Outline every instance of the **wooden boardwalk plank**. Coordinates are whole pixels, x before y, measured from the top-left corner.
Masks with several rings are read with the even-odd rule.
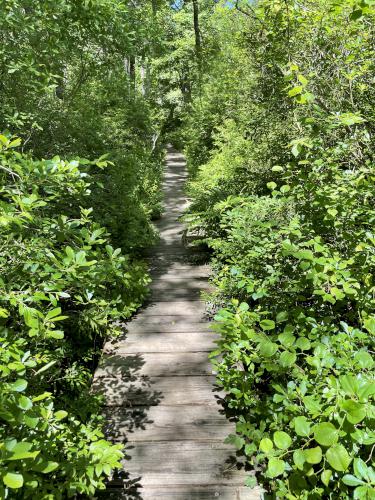
[[[178,315],[184,317],[193,316],[195,320],[204,317],[205,309],[206,311],[205,305],[202,301],[198,300],[184,300],[182,301],[160,302],[149,303],[145,308],[141,309],[137,316],[140,315],[144,318],[149,316]]]
[[[93,383],[93,390],[105,396],[106,435],[115,442],[125,443],[127,455],[123,462],[123,470],[110,482],[106,491],[97,498],[117,498],[147,500],[201,500],[217,498],[224,500],[259,500],[260,491],[243,487],[248,474],[240,463],[233,446],[225,443],[225,436],[236,431],[234,424],[226,419],[222,406],[223,393],[215,387],[215,381],[208,355],[216,346],[217,334],[212,331],[200,293],[212,289],[208,281],[210,269],[202,255],[182,244],[183,227],[178,219],[189,202],[184,192],[187,175],[184,157],[169,149],[163,190],[165,198],[165,215],[155,224],[161,236],[158,245],[148,254],[153,280],[149,297],[144,306],[132,320],[124,326],[124,334],[106,343]]]
[[[205,331],[211,331],[211,326],[209,322],[196,317],[187,318],[183,315],[162,314],[164,315],[140,315],[134,318],[134,320],[126,325],[126,329],[129,333],[139,331],[158,331],[159,327],[165,333],[172,332],[176,333],[180,332]],[[146,328],[151,327],[147,330]]]
[[[120,489],[108,490],[99,496],[110,500],[117,499],[130,500],[134,500],[142,498],[142,500],[259,500],[260,497],[258,489],[253,490],[243,487],[216,485],[204,486],[177,486],[171,487],[160,487],[162,488],[148,487],[145,491],[141,488],[133,494]]]
[[[122,408],[108,408],[105,413],[107,424],[107,431],[116,442],[124,442],[124,437],[132,443],[143,441],[169,441],[167,442],[188,440],[203,441],[218,441],[222,443],[229,434],[234,432],[234,424],[226,420],[223,414],[221,414],[216,406],[204,406],[179,405],[175,406],[153,406],[146,412],[143,407]]]
[[[226,445],[221,442],[187,441],[138,442],[134,447],[128,446],[129,459],[125,459],[124,463],[131,478],[142,476],[142,485],[162,485],[168,481],[172,484],[187,485],[208,485],[212,484],[235,485],[241,485],[244,478],[243,471],[237,469],[235,454],[232,445]]]
[[[212,332],[183,332],[179,333],[173,332],[148,332],[143,329],[138,333],[128,334],[124,340],[118,341],[115,345],[116,353],[120,355],[125,354],[147,353],[151,352],[158,353],[163,353],[204,352],[208,353],[216,347],[215,341],[218,337]]]
[[[109,377],[95,378],[93,384],[94,389],[105,396],[106,406],[124,406],[137,405],[144,406],[161,405],[165,406],[184,405],[188,404],[193,405],[205,405],[218,406],[220,398],[223,394],[214,387],[215,381],[215,376],[157,377],[139,377],[136,373],[132,378],[119,376],[115,377]]]
[[[99,378],[115,376],[124,376],[132,374],[135,366],[137,367],[137,376],[168,376],[211,375],[212,369],[209,362],[207,364],[208,352],[174,352],[131,354],[127,352],[123,353],[118,350],[114,355],[104,355],[101,360],[95,376]]]

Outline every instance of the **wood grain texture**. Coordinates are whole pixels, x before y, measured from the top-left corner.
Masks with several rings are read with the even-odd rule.
[[[218,485],[212,485],[208,486],[176,486],[167,488],[165,487],[156,488],[152,487],[145,489],[140,488],[138,492],[132,493],[128,491],[119,489],[108,490],[100,495],[99,498],[105,498],[109,500],[119,499],[128,500],[134,500],[142,498],[144,500],[259,500],[260,494],[258,489],[250,490],[250,488]]]
[[[115,349],[115,352],[120,355],[125,354],[157,352],[175,353],[193,352],[211,352],[216,346],[217,335],[212,332],[161,332],[148,332],[141,329],[141,333],[136,333],[128,334],[125,339],[111,344],[113,346],[111,352]]]
[[[149,254],[150,268],[153,278],[149,297],[144,306],[124,328],[123,335],[106,343],[93,383],[93,390],[103,394],[106,402],[103,411],[106,422],[105,433],[112,441],[126,444],[126,454],[121,471],[110,482],[107,489],[98,498],[118,498],[144,500],[198,500],[214,499],[229,500],[259,500],[260,489],[251,490],[243,486],[250,472],[245,470],[232,445],[225,444],[225,436],[235,432],[235,425],[226,418],[222,405],[223,393],[215,387],[215,381],[208,355],[216,346],[218,335],[212,331],[200,292],[212,289],[207,279],[211,271],[203,254],[182,244],[184,227],[178,220],[189,203],[183,190],[187,175],[184,157],[169,148],[163,185],[165,213],[156,224],[160,237],[158,244]]]
[[[162,405],[166,406],[175,405],[212,405],[216,406],[219,404],[218,400],[222,398],[223,394],[214,387],[215,381],[215,376],[195,376],[173,377],[146,377],[138,376],[136,368],[131,377],[125,376],[95,378],[93,382],[93,386],[96,391],[104,395],[107,406],[156,405]]]
[[[203,302],[199,300],[178,300],[180,301],[164,302],[152,302],[148,304],[145,308],[142,308],[138,314],[143,317],[154,316],[173,315],[185,317],[189,316],[193,316],[195,320],[204,317],[205,310],[205,306]]]
[[[158,377],[167,376],[212,375],[212,368],[209,362],[207,364],[208,352],[165,352],[134,354],[125,353],[119,350],[115,355],[104,355],[101,360],[95,376],[98,378],[117,376],[125,376],[133,372],[134,363],[138,368],[137,375],[142,376]]]
[[[205,406],[179,405],[175,406],[152,406],[146,412],[144,407],[118,408],[108,408],[105,412],[107,423],[107,431],[116,442],[124,442],[124,438],[132,443],[143,441],[191,441],[213,441],[224,442],[225,438],[236,429],[234,424],[224,420],[222,415],[216,406]]]

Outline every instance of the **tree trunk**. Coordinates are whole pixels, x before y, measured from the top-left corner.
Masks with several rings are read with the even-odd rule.
[[[193,2],[194,27],[195,39],[195,47],[197,59],[199,67],[200,67],[201,59],[201,38],[199,26],[199,11],[198,0],[192,0]]]
[[[151,0],[152,2],[152,10],[154,17],[157,13],[158,7],[157,0]]]

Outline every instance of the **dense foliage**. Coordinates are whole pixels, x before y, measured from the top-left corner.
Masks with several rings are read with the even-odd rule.
[[[375,393],[373,352],[375,328],[374,275],[375,172],[374,167],[374,10],[373,1],[261,0],[255,3],[239,2],[205,7],[210,16],[203,17],[204,66],[189,103],[181,105],[185,147],[190,164],[193,225],[204,230],[213,253],[217,290],[213,298],[219,308],[216,328],[222,337],[213,356],[219,384],[225,389],[228,408],[237,421],[237,435],[229,438],[245,454],[269,497],[294,499],[331,498],[375,498],[374,445]]]
[[[233,2],[210,0],[133,2],[124,0],[0,0],[0,61],[2,106],[0,112],[0,497],[54,499],[94,494],[123,456],[120,448],[104,439],[99,415],[100,399],[89,391],[92,374],[105,337],[117,334],[121,321],[131,315],[143,301],[149,279],[141,252],[156,238],[150,221],[160,213],[161,142],[167,137],[186,150],[191,177],[189,188],[193,202],[187,219],[204,234],[212,252],[216,290],[211,298],[218,311],[215,325],[221,337],[213,358],[219,384],[225,389],[227,410],[237,423],[237,434],[229,438],[245,456],[270,499],[375,498],[374,365],[375,306],[374,299],[375,242],[374,99],[374,0],[238,0]]]
[[[142,250],[156,239],[150,220],[160,212],[160,185],[162,152],[158,139],[163,121],[163,113],[157,110],[150,80],[141,71],[151,53],[156,23],[150,4],[137,9],[120,0],[51,1],[1,0],[0,5],[0,60],[2,105],[0,113],[0,378],[0,498],[66,499],[81,494],[92,496],[122,459],[121,446],[110,444],[102,434],[99,414],[100,398],[90,393],[92,374],[105,338],[119,333],[119,324],[141,305],[149,280],[145,263],[141,259]]]

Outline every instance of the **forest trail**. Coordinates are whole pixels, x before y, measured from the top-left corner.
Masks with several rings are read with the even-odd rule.
[[[238,469],[233,446],[224,444],[225,437],[234,431],[234,425],[227,420],[222,411],[208,355],[215,346],[215,335],[210,330],[205,314],[205,304],[200,298],[201,291],[208,288],[209,266],[193,264],[192,253],[182,243],[183,225],[177,220],[188,204],[184,190],[187,175],[185,158],[172,148],[168,148],[164,181],[164,201],[165,213],[157,224],[161,241],[153,248],[151,261],[153,280],[151,287],[152,293],[149,302],[126,327],[128,333],[113,343],[106,343],[103,356],[95,375],[94,386],[104,392],[106,400],[107,435],[112,441],[126,443],[123,477],[114,478],[104,497],[151,500],[201,500],[213,498],[224,500],[254,500],[260,498],[259,492],[243,486],[248,473]]]

